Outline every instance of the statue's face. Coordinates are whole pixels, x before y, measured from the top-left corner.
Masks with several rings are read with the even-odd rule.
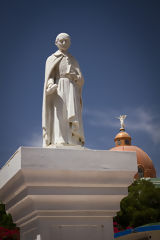
[[[60,49],[58,50],[66,51],[70,46],[70,39],[62,37],[59,37],[57,41],[56,42],[56,46]]]

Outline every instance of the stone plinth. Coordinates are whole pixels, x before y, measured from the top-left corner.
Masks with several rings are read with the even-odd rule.
[[[0,171],[0,198],[6,205],[7,211],[12,214],[14,221],[21,229],[21,240],[33,240],[37,239],[46,240],[70,240],[74,239],[79,240],[86,240],[90,239],[95,240],[109,240],[113,239],[113,224],[112,219],[116,214],[119,209],[121,199],[127,195],[127,187],[132,183],[134,175],[137,170],[137,164],[136,153],[132,152],[114,152],[98,150],[78,149],[56,149],[36,148],[21,147],[17,151]]]

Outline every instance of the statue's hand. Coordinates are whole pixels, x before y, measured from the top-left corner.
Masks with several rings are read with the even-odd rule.
[[[71,79],[71,80],[76,82],[78,79],[76,74],[74,73],[66,73],[65,76],[66,77],[70,79]]]
[[[74,82],[80,87],[82,86],[81,82],[81,78],[78,74],[74,73],[70,73],[68,74],[67,74],[69,79],[70,79]]]
[[[73,81],[80,87],[82,87],[83,84],[82,79],[80,75],[73,74]]]
[[[56,84],[52,85],[52,86],[47,88],[46,91],[48,96],[49,95],[55,93],[58,87],[58,86],[59,85]]]
[[[51,77],[48,81],[46,91],[48,96],[49,95],[53,93],[56,92],[58,85],[53,83],[55,82],[54,81]]]

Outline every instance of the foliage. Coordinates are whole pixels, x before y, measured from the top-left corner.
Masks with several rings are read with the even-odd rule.
[[[122,227],[122,226],[117,223],[118,222],[113,221],[113,227],[114,233],[117,233],[123,230],[127,230],[132,229],[134,228],[127,226],[129,227],[123,228]]]
[[[20,240],[19,231],[17,228],[13,229],[7,229],[3,227],[0,227],[0,240]]]
[[[19,230],[20,229],[16,228],[16,224],[13,223],[12,217],[11,215],[6,213],[5,206],[3,203],[0,203],[0,240],[18,240],[20,239],[19,234]]]
[[[160,189],[155,187],[154,184],[148,181],[143,179],[144,180],[138,180],[136,181],[129,187],[128,192],[128,196],[123,199],[120,204],[120,212],[118,212],[116,218],[115,216],[114,221],[118,222],[122,229],[126,228],[129,226],[134,228],[142,225],[150,223],[159,222],[160,220]]]

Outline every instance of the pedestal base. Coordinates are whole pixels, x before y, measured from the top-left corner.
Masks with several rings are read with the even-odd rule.
[[[133,180],[134,175],[137,171],[137,164],[136,153],[130,152],[117,152],[90,150],[85,149],[81,150],[77,149],[57,149],[35,148],[29,148],[21,147],[18,150],[0,171],[0,198],[6,205],[7,211],[12,214],[14,220],[21,229],[21,240],[70,240],[74,239],[79,240],[86,240],[90,239],[95,240],[109,240],[113,239],[113,217],[119,209],[119,205],[122,198],[127,195],[127,188]]]

